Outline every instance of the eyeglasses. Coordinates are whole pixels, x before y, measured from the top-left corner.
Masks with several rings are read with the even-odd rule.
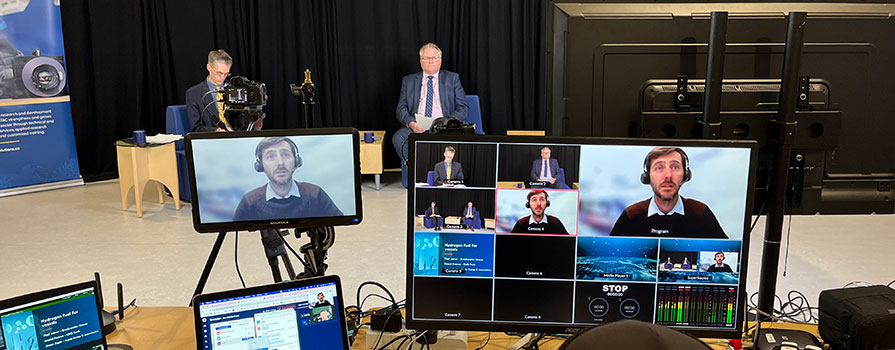
[[[427,57],[420,57],[420,60],[423,61],[434,61],[442,58],[440,57],[442,56],[431,56]]]
[[[228,77],[232,74],[229,72],[222,72],[214,71],[214,74],[218,76]]]

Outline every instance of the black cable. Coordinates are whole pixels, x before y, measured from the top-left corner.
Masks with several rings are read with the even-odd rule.
[[[316,269],[310,267],[310,265],[297,254],[297,253],[279,232],[279,230],[275,230],[273,231],[277,231],[276,234],[288,249],[302,264],[308,271],[314,271],[316,275]]]
[[[356,301],[360,309],[360,301],[361,303],[360,294],[361,290],[364,286],[369,285],[373,285],[377,286],[381,289],[386,292],[390,299],[392,303],[392,307],[397,308],[397,303],[393,295],[386,287],[379,283],[374,281],[365,281],[358,286],[356,296]]]
[[[891,287],[893,283],[894,284],[895,284],[895,280],[892,281],[887,284],[887,287]]]
[[[369,294],[363,299],[358,307],[358,309],[363,309],[363,305],[369,297],[374,297],[374,296],[389,302],[391,302],[392,301],[383,296],[378,294],[372,293],[373,294]]]
[[[488,332],[487,338],[486,339],[483,344],[482,344],[477,348],[474,350],[482,350],[487,346],[490,341],[491,336],[492,332]]]
[[[758,213],[752,223],[750,227],[749,233],[751,233],[756,225],[763,212],[767,201],[763,201],[761,206],[759,209]]]
[[[786,247],[784,261],[784,267],[783,276],[786,277],[786,275],[788,267],[788,258],[790,246],[791,228],[792,213],[791,212],[792,208],[790,205],[790,214],[788,220],[787,228]]]
[[[392,339],[386,343],[382,345],[383,349],[388,347],[395,342],[400,339],[403,339],[401,343],[399,343],[396,347],[396,349],[400,349],[400,348],[404,343],[405,341],[409,340],[412,342],[411,338],[415,335],[419,333],[418,331],[417,333],[407,334],[401,335],[397,337]]]
[[[131,302],[122,309],[122,312],[127,310],[129,308],[135,306],[136,300],[136,298],[134,298]],[[118,314],[118,310],[113,310],[115,311],[111,311],[110,313],[112,316],[116,316]]]
[[[238,262],[238,238],[239,236],[237,231],[235,235],[234,252],[234,261],[237,273],[243,288],[247,288],[243,278],[242,274],[241,274]]]

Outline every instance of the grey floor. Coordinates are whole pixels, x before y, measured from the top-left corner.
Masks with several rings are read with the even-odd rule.
[[[187,306],[216,236],[193,231],[190,206],[188,202],[177,212],[169,197],[164,205],[157,204],[153,185],[147,187],[143,218],[137,218],[131,191],[129,211],[121,211],[119,185],[116,179],[70,188],[0,198],[0,299],[91,279],[95,270],[102,274],[106,304],[114,304],[115,282],[123,282],[125,299],[137,298],[137,304],[144,306]],[[782,261],[777,293],[784,298],[789,290],[801,290],[814,304],[821,290],[841,287],[853,281],[886,284],[895,279],[895,266],[890,258],[895,242],[895,215],[864,215],[860,216],[794,216],[792,222],[787,272],[784,277]],[[336,228],[336,242],[329,255],[329,273],[341,275],[348,302],[353,304],[356,286],[369,279],[385,284],[399,300],[405,296],[405,223],[406,194],[395,174],[385,174],[381,191],[375,190],[372,177],[365,177],[363,186],[364,220],[359,226]],[[239,232],[238,260],[246,284],[252,286],[270,283],[272,279],[258,234]],[[241,287],[234,264],[235,235],[228,234],[205,291],[227,290]],[[747,285],[749,294],[757,290],[764,223],[763,217],[754,230],[749,260]],[[308,240],[289,238],[295,248]],[[365,292],[377,292],[375,288],[365,287]]]

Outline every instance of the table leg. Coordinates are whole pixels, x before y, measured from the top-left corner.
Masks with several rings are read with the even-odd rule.
[[[156,185],[156,189],[158,193],[159,202],[160,204],[164,204],[164,189],[161,183],[157,181],[154,181]]]
[[[375,182],[377,192],[379,189],[380,191],[380,178],[381,174],[375,174]]]

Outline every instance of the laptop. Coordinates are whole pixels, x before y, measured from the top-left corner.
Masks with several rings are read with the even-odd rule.
[[[198,295],[194,298],[193,307],[198,350],[253,350],[260,349],[273,350],[298,349],[329,350],[349,350],[341,286],[338,276],[323,276],[256,287]]]
[[[107,348],[106,340],[101,330],[102,325],[95,280],[39,292],[0,301],[0,325],[3,329],[0,333],[0,350],[34,349],[38,350],[61,349],[98,350]]]

